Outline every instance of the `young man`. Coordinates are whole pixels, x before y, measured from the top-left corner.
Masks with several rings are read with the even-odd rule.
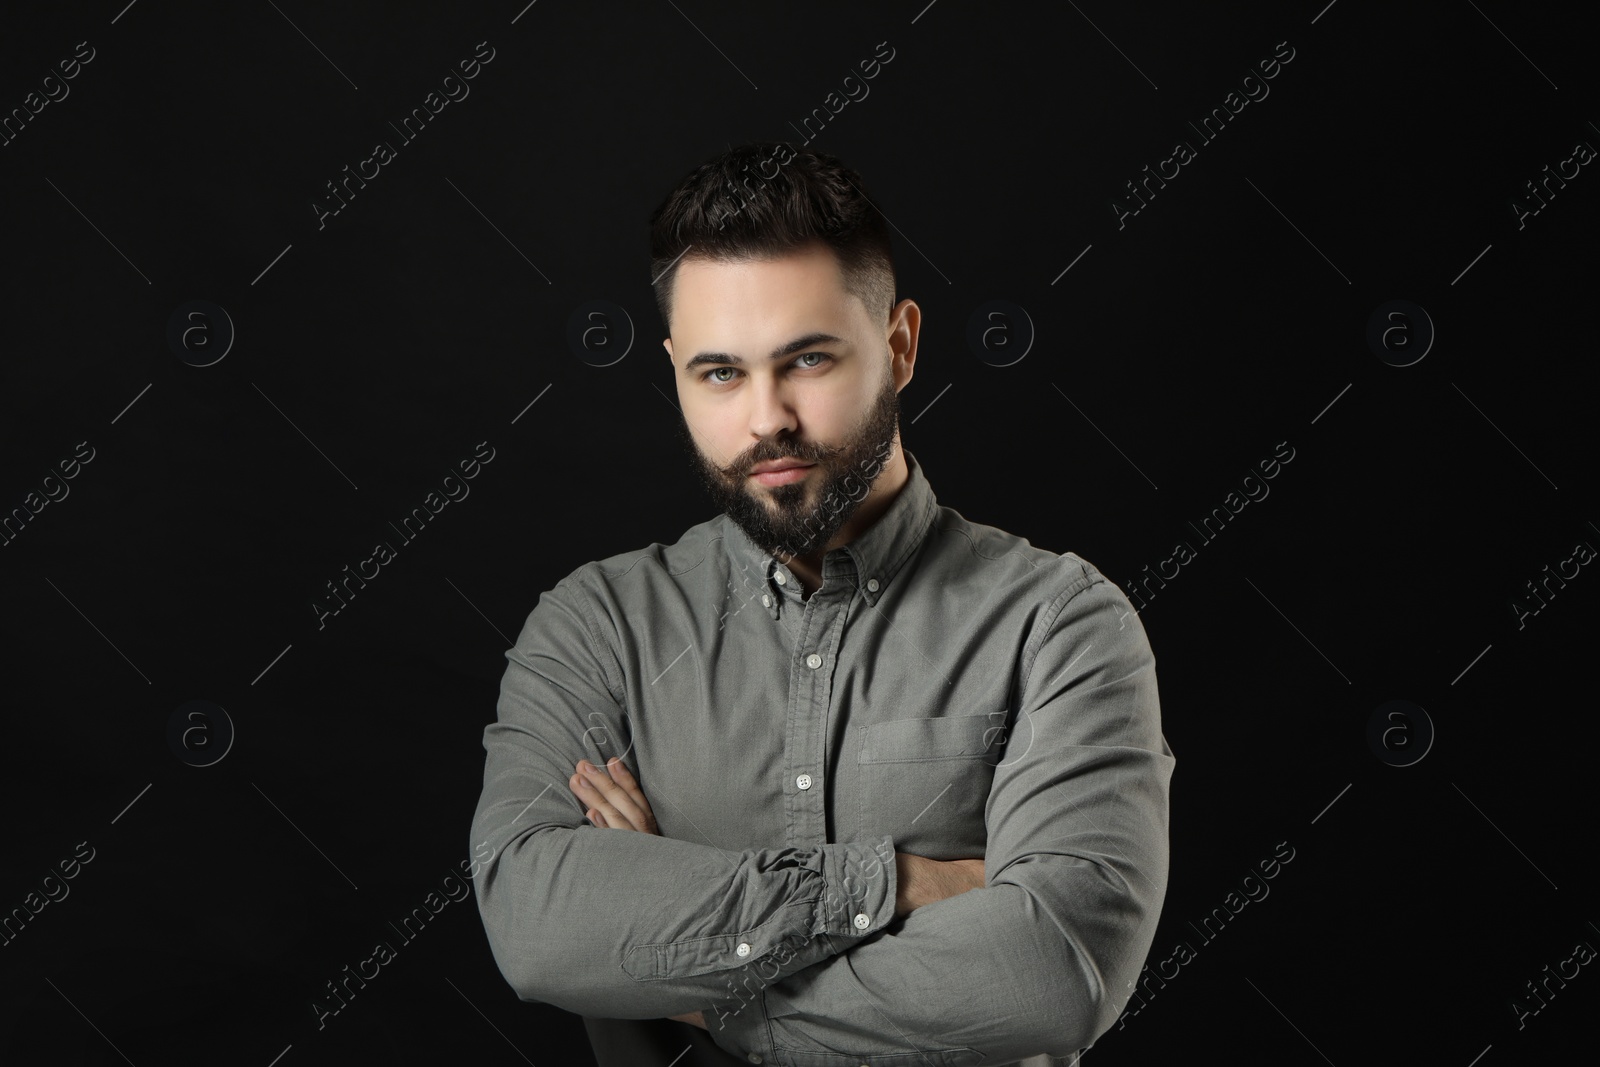
[[[806,1065],[1030,1063],[1088,1048],[1126,1005],[1155,931],[1167,878],[1168,789],[1174,761],[1162,735],[1153,653],[1126,596],[1080,556],[1046,550],[938,504],[917,458],[900,446],[897,394],[912,378],[921,320],[917,303],[896,297],[888,231],[858,176],[831,157],[778,144],[738,147],[689,173],[652,216],[652,270],[681,410],[683,443],[722,513],[678,539],[580,566],[541,597],[507,657],[472,842],[494,850],[474,886],[494,957],[519,997],[581,1013],[600,1067],[765,1063]]]

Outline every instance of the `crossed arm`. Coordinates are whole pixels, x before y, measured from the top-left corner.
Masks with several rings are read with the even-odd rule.
[[[656,820],[645,794],[623,761],[614,757],[603,770],[586,760],[580,760],[567,785],[587,809],[584,815],[597,827],[660,835]],[[897,886],[894,914],[900,918],[923,906],[984,885],[984,863],[982,859],[937,860],[897,851],[895,855]],[[667,1017],[709,1030],[702,1010]]]
[[[1023,657],[1016,719],[986,799],[983,891],[957,893],[936,907],[918,909],[898,927],[765,984],[751,1010],[713,1016],[709,1030],[719,1046],[736,1055],[818,1064],[926,1062],[940,1067],[1009,1062],[1042,1053],[1063,1058],[1092,1045],[1123,1009],[1154,935],[1168,876],[1168,791],[1175,761],[1161,733],[1153,653],[1125,595],[1103,578],[1088,572],[1046,605]]]
[[[821,959],[844,953],[893,924],[897,900],[904,904],[892,836],[883,833],[811,846],[728,849],[653,833],[615,833],[584,825],[584,807],[558,788],[580,755],[604,763],[615,741],[628,735],[621,666],[576,577],[545,592],[506,659],[496,721],[485,728],[484,785],[473,820],[471,843],[492,855],[474,880],[478,907],[495,961],[518,997],[586,1016],[652,1020],[701,1009],[719,1043],[733,1015],[752,1026],[762,1010],[745,1002],[774,979],[805,970]]]
[[[1088,572],[1042,607],[1022,657],[1013,731],[986,800],[983,892],[924,890],[940,907],[915,907],[921,859],[896,853],[888,833],[813,847],[731,851],[646,833],[583,832],[576,812],[587,808],[596,827],[651,826],[641,790],[631,812],[594,783],[577,788],[580,804],[561,804],[553,787],[578,753],[604,759],[586,724],[596,717],[619,730],[618,664],[571,585],[547,592],[508,659],[498,722],[486,728],[486,781],[472,833],[498,850],[475,885],[492,950],[518,995],[579,1013],[619,1018],[676,1018],[714,1009],[698,1020],[729,1053],[818,1064],[888,1062],[911,1053],[939,1067],[1013,1060],[1043,1052],[1063,1057],[1088,1046],[1116,1020],[1150,946],[1166,885],[1168,792],[1174,760],[1161,735],[1153,656],[1138,619],[1117,587]],[[744,980],[760,964],[756,1002],[727,1013],[717,1007],[734,979]],[[670,905],[635,870],[677,888]]]

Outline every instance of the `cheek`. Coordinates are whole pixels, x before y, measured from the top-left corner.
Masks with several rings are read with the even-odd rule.
[[[680,394],[680,405],[688,433],[701,453],[723,464],[738,452],[737,421],[733,405],[708,402],[705,398],[686,391]]]
[[[799,402],[798,413],[805,435],[814,440],[835,444],[845,441],[872,413],[872,400],[860,381],[844,381],[842,376],[835,376],[839,381],[820,382]]]

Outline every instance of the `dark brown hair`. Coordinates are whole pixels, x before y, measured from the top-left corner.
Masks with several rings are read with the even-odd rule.
[[[844,289],[860,298],[870,314],[886,323],[895,302],[896,280],[888,227],[882,214],[872,205],[861,177],[833,156],[807,149],[796,150],[786,142],[758,142],[735,147],[695,168],[671,191],[650,217],[651,273],[660,317],[670,332],[670,310],[677,266],[687,257],[726,261],[778,258],[819,240],[838,257]]]

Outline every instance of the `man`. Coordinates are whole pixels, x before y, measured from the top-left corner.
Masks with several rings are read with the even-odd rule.
[[[580,566],[541,597],[508,656],[472,836],[494,856],[474,884],[495,960],[519,997],[581,1013],[600,1067],[677,1064],[936,1065],[1044,1063],[1090,1046],[1125,1006],[1153,937],[1166,885],[1168,790],[1174,761],[1161,733],[1153,653],[1125,595],[1078,555],[1051,552],[937,504],[922,466],[900,445],[897,394],[912,379],[921,319],[914,300],[897,301],[888,232],[858,176],[831,157],[778,144],[737,147],[690,173],[652,216],[653,273],[690,458],[722,512],[678,539]]]

